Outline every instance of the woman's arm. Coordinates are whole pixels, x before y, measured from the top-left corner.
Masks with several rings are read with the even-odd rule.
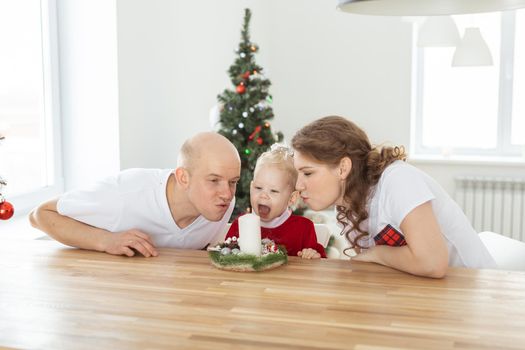
[[[405,237],[407,245],[399,247],[392,247],[384,245],[377,246],[364,251],[351,259],[358,261],[374,262],[416,275],[437,278],[441,278],[445,276],[448,266],[448,250],[444,238],[432,209],[431,201],[428,201],[414,208],[402,221],[400,227]]]

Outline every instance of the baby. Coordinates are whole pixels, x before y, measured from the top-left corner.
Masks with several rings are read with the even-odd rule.
[[[313,222],[301,216],[293,215],[289,206],[293,204],[297,198],[298,194],[295,190],[295,184],[298,176],[293,164],[292,154],[288,148],[280,145],[273,145],[270,151],[265,152],[258,158],[250,188],[250,199],[253,210],[261,219],[261,237],[273,240],[276,244],[285,246],[289,255],[298,256],[308,259],[326,257],[323,246],[318,243]],[[238,220],[234,220],[225,238],[239,235]]]

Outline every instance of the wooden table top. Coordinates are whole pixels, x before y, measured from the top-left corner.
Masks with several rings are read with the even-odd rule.
[[[451,269],[445,279],[437,280],[412,276],[379,265],[338,260],[305,260],[290,258],[288,264],[271,271],[255,273],[225,272],[212,267],[205,251],[162,249],[158,258],[129,258],[69,248],[52,241],[8,242],[0,247],[0,347],[14,348],[77,349],[157,349],[161,348],[216,349],[230,348],[335,349],[525,349],[525,272],[485,270]]]

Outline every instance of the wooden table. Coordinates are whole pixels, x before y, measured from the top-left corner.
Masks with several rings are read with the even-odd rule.
[[[155,349],[159,348],[218,349],[230,348],[337,349],[525,349],[525,272],[451,269],[445,279],[438,280],[416,277],[377,265],[339,260],[305,260],[290,258],[289,264],[271,271],[256,273],[225,272],[212,267],[205,251],[162,249],[158,258],[127,258],[69,248],[52,241],[8,242],[0,247],[0,347],[16,348],[73,349]]]

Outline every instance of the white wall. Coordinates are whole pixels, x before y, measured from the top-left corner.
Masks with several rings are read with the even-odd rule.
[[[104,0],[58,0],[57,4],[61,101],[63,167],[66,190],[77,187],[115,173],[119,170],[118,89],[117,60],[116,1]]]
[[[120,126],[120,156],[122,168],[135,167],[172,167],[175,163],[177,149],[185,138],[198,131],[209,129],[208,115],[210,107],[216,103],[216,96],[225,88],[232,88],[226,71],[234,60],[234,51],[239,41],[244,7],[250,7],[253,12],[251,31],[252,40],[261,47],[256,58],[273,84],[270,91],[274,98],[273,106],[276,117],[272,123],[274,130],[282,130],[288,140],[298,128],[316,118],[331,114],[339,114],[353,119],[367,131],[373,143],[389,142],[408,146],[410,141],[410,123],[411,25],[397,18],[351,15],[335,10],[336,1],[318,0],[230,0],[226,1],[204,0],[118,0],[118,46]],[[516,175],[525,173],[525,165],[513,166],[416,162],[415,164],[434,177],[452,194],[454,189],[453,178],[458,175],[493,173]]]
[[[340,12],[335,9],[335,1],[312,0],[308,1],[271,1],[271,15],[267,19],[271,40],[270,44],[271,56],[269,66],[274,86],[273,90],[276,116],[275,125],[284,131],[290,138],[297,128],[310,121],[329,114],[337,114],[351,118],[368,132],[373,142],[391,141],[397,143],[408,143],[410,135],[408,126],[410,115],[410,79],[411,59],[410,52],[411,26],[397,18],[357,16]]]
[[[333,113],[351,117],[369,131],[372,138],[404,143],[409,140],[409,129],[405,127],[409,121],[410,26],[395,18],[371,18],[344,14],[335,10],[335,2],[319,0],[269,1],[216,1],[122,0],[118,2],[121,154],[122,167],[144,166],[169,167],[174,164],[178,147],[185,138],[195,132],[209,128],[208,113],[218,94],[225,88],[232,88],[226,70],[234,61],[234,51],[239,41],[244,7],[249,6],[253,11],[251,37],[261,48],[256,60],[262,65],[273,85],[270,91],[274,98],[275,119],[272,124],[289,138],[297,128],[318,117]]]
[[[120,0],[118,4],[118,34],[120,102],[120,143],[122,168],[135,167],[175,167],[177,150],[185,139],[196,132],[209,129],[209,110],[216,102],[216,96],[230,83],[226,71],[234,59],[234,50],[240,38],[240,30],[244,7],[253,2],[241,1],[224,1]],[[256,28],[263,28],[256,14],[254,21],[254,36],[263,37]]]
[[[455,187],[454,178],[467,175],[474,176],[485,176],[494,178],[511,177],[515,178],[524,177],[525,173],[525,164],[516,163],[512,164],[500,162],[485,163],[479,162],[464,163],[457,161],[433,161],[409,160],[409,162],[432,176],[449,194],[454,195]]]

